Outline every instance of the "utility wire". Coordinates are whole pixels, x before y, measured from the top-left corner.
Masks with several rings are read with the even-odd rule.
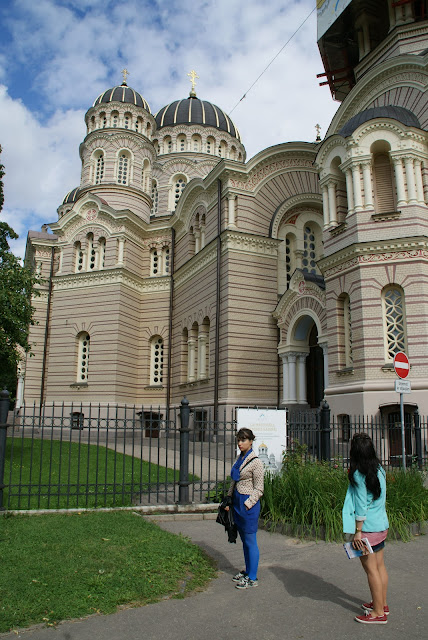
[[[235,109],[246,97],[249,92],[255,85],[275,60],[282,52],[289,43],[314,12],[317,7],[316,5],[309,14],[303,21],[282,47],[256,79],[239,100],[229,113],[229,116]]]

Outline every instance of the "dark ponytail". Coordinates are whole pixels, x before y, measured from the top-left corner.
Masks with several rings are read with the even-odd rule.
[[[364,477],[367,489],[373,496],[375,500],[379,498],[381,491],[380,483],[377,474],[380,462],[377,456],[371,438],[366,434],[362,433],[358,433],[353,436],[350,451],[350,459],[349,480],[351,485],[355,486],[354,474],[357,469]]]

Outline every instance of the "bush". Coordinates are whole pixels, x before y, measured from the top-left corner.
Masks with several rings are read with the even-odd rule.
[[[330,541],[343,539],[342,526],[342,509],[348,485],[347,472],[343,469],[341,461],[321,462],[305,459],[305,445],[295,444],[294,450],[285,454],[282,470],[277,474],[265,474],[265,491],[262,500],[262,516],[272,529],[279,525],[287,525],[289,533],[303,537],[308,535]],[[428,519],[428,491],[424,486],[424,474],[412,469],[406,472],[401,470],[387,473],[387,511],[390,523],[390,535],[407,540],[411,537],[410,525],[415,522],[423,522]]]

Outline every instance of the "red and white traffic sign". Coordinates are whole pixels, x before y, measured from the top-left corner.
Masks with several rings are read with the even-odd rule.
[[[393,363],[394,365],[394,369],[396,373],[399,377],[403,379],[407,377],[410,371],[410,367],[409,360],[407,356],[404,352],[399,352],[395,354]]]

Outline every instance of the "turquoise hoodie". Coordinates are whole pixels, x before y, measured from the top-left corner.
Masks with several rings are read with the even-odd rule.
[[[349,484],[342,511],[343,527],[344,533],[350,534],[354,534],[356,530],[356,519],[363,521],[362,532],[375,532],[387,530],[389,525],[385,507],[386,495],[386,475],[383,469],[379,466],[377,474],[380,483],[381,491],[379,498],[375,500],[372,495],[367,489],[365,481],[365,476],[356,469],[354,476],[355,486]]]

